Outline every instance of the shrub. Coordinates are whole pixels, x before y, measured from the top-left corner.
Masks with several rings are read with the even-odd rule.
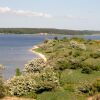
[[[0,64],[0,71],[4,70],[4,66]]]
[[[100,78],[98,79],[94,82],[93,86],[96,87],[97,91],[100,92]]]
[[[32,76],[30,75],[28,76],[24,75],[26,76],[22,75],[20,76],[15,76],[10,80],[7,82],[8,92],[9,94],[18,96],[22,96],[26,95],[30,92],[34,92],[34,87],[36,83],[35,83],[34,79],[29,78]]]
[[[44,42],[45,44],[48,43],[49,40],[47,38]]]
[[[41,80],[40,85],[38,82],[38,87],[36,91],[36,92],[40,93],[44,91],[49,91],[58,87],[59,85],[59,77],[58,79],[57,74],[53,71],[54,70],[50,68],[46,68],[41,72],[40,76]]]
[[[78,44],[78,47],[76,47],[80,50],[86,50],[86,48],[85,44]]]
[[[69,39],[66,37],[64,37],[60,40],[66,42],[67,41],[68,43]]]
[[[71,42],[70,40],[70,46],[73,48],[77,48],[78,43],[77,42],[72,40]]]
[[[82,67],[84,68],[85,67],[86,68],[87,67],[92,69],[93,70],[99,71],[100,69],[100,59],[98,58],[99,59],[89,58],[87,59],[81,63]]]
[[[76,57],[80,56],[81,54],[81,52],[79,51],[75,51],[77,52],[74,52],[73,56]]]
[[[58,37],[54,37],[54,40],[58,40]]]
[[[96,88],[89,84],[88,84],[86,85],[85,85],[79,89],[81,92],[89,95],[92,95],[96,93]]]
[[[98,52],[95,52],[89,55],[92,57],[95,58],[99,58],[100,56],[100,51],[96,51]]]
[[[39,72],[45,67],[45,63],[43,59],[37,58],[33,60],[29,62],[29,63],[25,65],[25,71],[28,72],[36,72],[34,73]]]
[[[0,98],[1,98],[5,95],[4,91],[5,92],[3,83],[2,78],[0,75]]]
[[[69,55],[72,55],[72,51],[71,52],[70,50]]]
[[[86,50],[86,48],[85,44],[81,44],[76,41],[72,41],[74,40],[70,41],[70,46],[73,48],[80,50]]]
[[[56,66],[55,70],[56,69],[62,70],[70,68],[70,63],[66,60],[67,61],[63,60],[58,60]]]
[[[98,80],[95,80],[95,82],[88,84],[86,84],[80,88],[78,89],[83,93],[85,93],[89,95],[93,95],[98,92],[100,92],[100,79],[96,79]]]
[[[40,93],[44,91],[49,91],[55,88],[59,85],[59,80],[53,70],[49,68],[47,68],[43,70],[39,73],[26,73],[20,76],[15,76],[10,80],[8,81],[6,85],[7,85],[8,89],[8,93],[12,95],[20,96],[24,96],[24,95],[26,96],[30,94],[31,93]]]
[[[92,69],[88,67],[84,68],[83,68],[81,72],[87,74],[91,74],[92,73]]]
[[[73,58],[70,58],[69,61],[71,65],[70,68],[73,69],[77,69],[81,68],[81,60],[76,58],[77,59]]]
[[[74,37],[70,40],[79,41],[77,42],[82,42],[87,41],[83,38],[79,37]]]

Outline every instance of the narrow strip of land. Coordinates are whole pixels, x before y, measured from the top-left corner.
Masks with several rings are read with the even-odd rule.
[[[35,49],[39,48],[39,47],[35,45],[36,46],[32,46],[34,47],[28,51],[30,51],[37,55],[41,58],[46,62],[47,62],[47,58],[45,57],[46,56],[41,53],[35,51]]]
[[[36,100],[34,99],[24,98],[14,97],[5,97],[1,99],[0,100]]]

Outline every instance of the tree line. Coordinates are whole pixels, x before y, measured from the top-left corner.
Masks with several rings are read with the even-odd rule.
[[[89,34],[87,35],[96,34],[100,34],[100,31],[95,31],[81,30],[83,31],[79,30],[73,30],[61,29],[47,28],[0,28],[0,33],[11,34],[35,34],[42,33],[55,34],[59,34],[72,35],[86,35]]]

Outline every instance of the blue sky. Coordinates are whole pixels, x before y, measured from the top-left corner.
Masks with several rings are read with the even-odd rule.
[[[54,28],[73,29],[78,30],[76,29],[87,30],[100,30],[100,0],[0,0],[0,27],[6,27],[10,28],[11,27],[24,27],[41,28]]]

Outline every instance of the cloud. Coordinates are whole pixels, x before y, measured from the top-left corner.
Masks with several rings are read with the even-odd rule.
[[[52,16],[48,14],[44,13],[39,13],[30,11],[20,10],[14,10],[13,13],[15,13],[17,15],[21,15],[31,17],[40,17],[51,18]]]
[[[12,10],[8,7],[0,7],[0,13],[6,13],[11,11]]]
[[[64,16],[64,15],[57,16],[53,16],[49,14],[40,12],[34,12],[30,10],[23,10],[19,9],[21,10],[12,9],[8,7],[0,7],[0,13],[4,13],[3,14],[5,13],[14,14],[18,16],[22,16],[31,17],[36,17],[49,18],[60,19],[73,20],[86,20],[87,18],[79,16],[76,16],[68,14]]]
[[[38,12],[34,12],[29,10],[18,10],[12,9],[8,7],[0,7],[0,13],[10,13],[14,14],[19,15],[30,17],[38,17],[51,18],[52,16],[50,14]]]

